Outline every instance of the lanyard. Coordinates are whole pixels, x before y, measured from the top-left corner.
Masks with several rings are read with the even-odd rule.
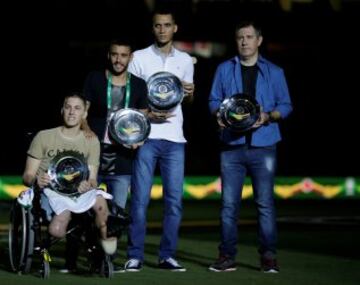
[[[131,75],[129,72],[127,73],[126,84],[125,103],[124,108],[128,108],[129,107],[130,93],[131,90],[130,85],[130,81]],[[111,89],[112,75],[109,71],[108,75],[107,88],[107,107],[109,111],[111,108]]]

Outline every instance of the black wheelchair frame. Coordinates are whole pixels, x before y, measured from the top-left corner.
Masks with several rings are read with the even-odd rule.
[[[16,199],[15,199],[11,208],[8,238],[9,246],[9,256],[11,269],[21,275],[30,273],[32,264],[34,258],[39,257],[41,263],[40,274],[42,278],[46,279],[50,277],[50,264],[51,258],[48,250],[51,245],[59,241],[59,239],[51,237],[47,232],[45,237],[42,229],[45,219],[42,214],[40,192],[35,190],[34,194],[33,204],[31,208],[26,208],[19,204]],[[113,264],[110,256],[105,254],[101,249],[103,258],[100,267],[100,275],[109,278],[113,278]],[[79,225],[75,225],[72,227],[68,227],[67,234],[69,234],[75,230]],[[93,246],[101,247],[98,244]],[[94,233],[95,237],[98,233]]]

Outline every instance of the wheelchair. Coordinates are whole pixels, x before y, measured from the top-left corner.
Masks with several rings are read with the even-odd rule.
[[[47,231],[47,226],[49,223],[44,215],[41,205],[40,191],[35,191],[32,207],[27,208],[19,204],[16,198],[13,202],[10,213],[10,219],[8,237],[10,266],[12,270],[20,275],[30,273],[32,265],[35,264],[34,260],[40,261],[39,271],[42,278],[46,279],[50,277],[50,267],[51,257],[49,253],[49,248],[54,244],[60,240],[50,236]],[[98,253],[96,257],[100,267],[97,271],[100,275],[109,279],[113,277],[114,270],[112,261],[110,256],[104,253],[100,245],[96,242],[97,238],[93,238],[91,244],[86,245],[94,251]],[[87,215],[84,220],[90,222],[85,224],[87,230],[87,234],[96,237],[98,233],[89,211],[82,214],[75,215]],[[71,225],[70,221],[67,231],[67,235],[70,234],[78,228],[79,224]],[[114,223],[113,219],[109,219]],[[99,260],[99,255],[102,258]]]

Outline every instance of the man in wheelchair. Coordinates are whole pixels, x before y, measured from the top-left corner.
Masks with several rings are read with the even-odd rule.
[[[81,94],[71,93],[65,97],[61,111],[63,119],[63,125],[55,128],[41,131],[34,137],[28,151],[25,169],[23,176],[23,183],[32,189],[40,189],[46,196],[54,213],[49,226],[49,232],[53,237],[60,238],[65,237],[68,225],[71,219],[71,213],[83,213],[92,208],[95,214],[95,223],[99,233],[100,243],[105,253],[111,255],[116,251],[117,243],[116,233],[112,230],[108,232],[108,220],[109,212],[106,199],[112,199],[111,195],[97,188],[97,171],[99,163],[100,147],[99,140],[95,137],[90,139],[85,137],[81,127],[81,122],[87,117],[86,102]],[[82,169],[78,162],[85,159],[86,169]],[[18,199],[25,198],[28,193]],[[64,157],[71,159],[66,161]]]

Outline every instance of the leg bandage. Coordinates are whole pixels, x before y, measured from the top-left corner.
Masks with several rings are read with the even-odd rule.
[[[112,255],[116,252],[117,248],[117,239],[115,238],[110,238],[105,240],[103,239],[100,240],[100,243],[106,255]]]

